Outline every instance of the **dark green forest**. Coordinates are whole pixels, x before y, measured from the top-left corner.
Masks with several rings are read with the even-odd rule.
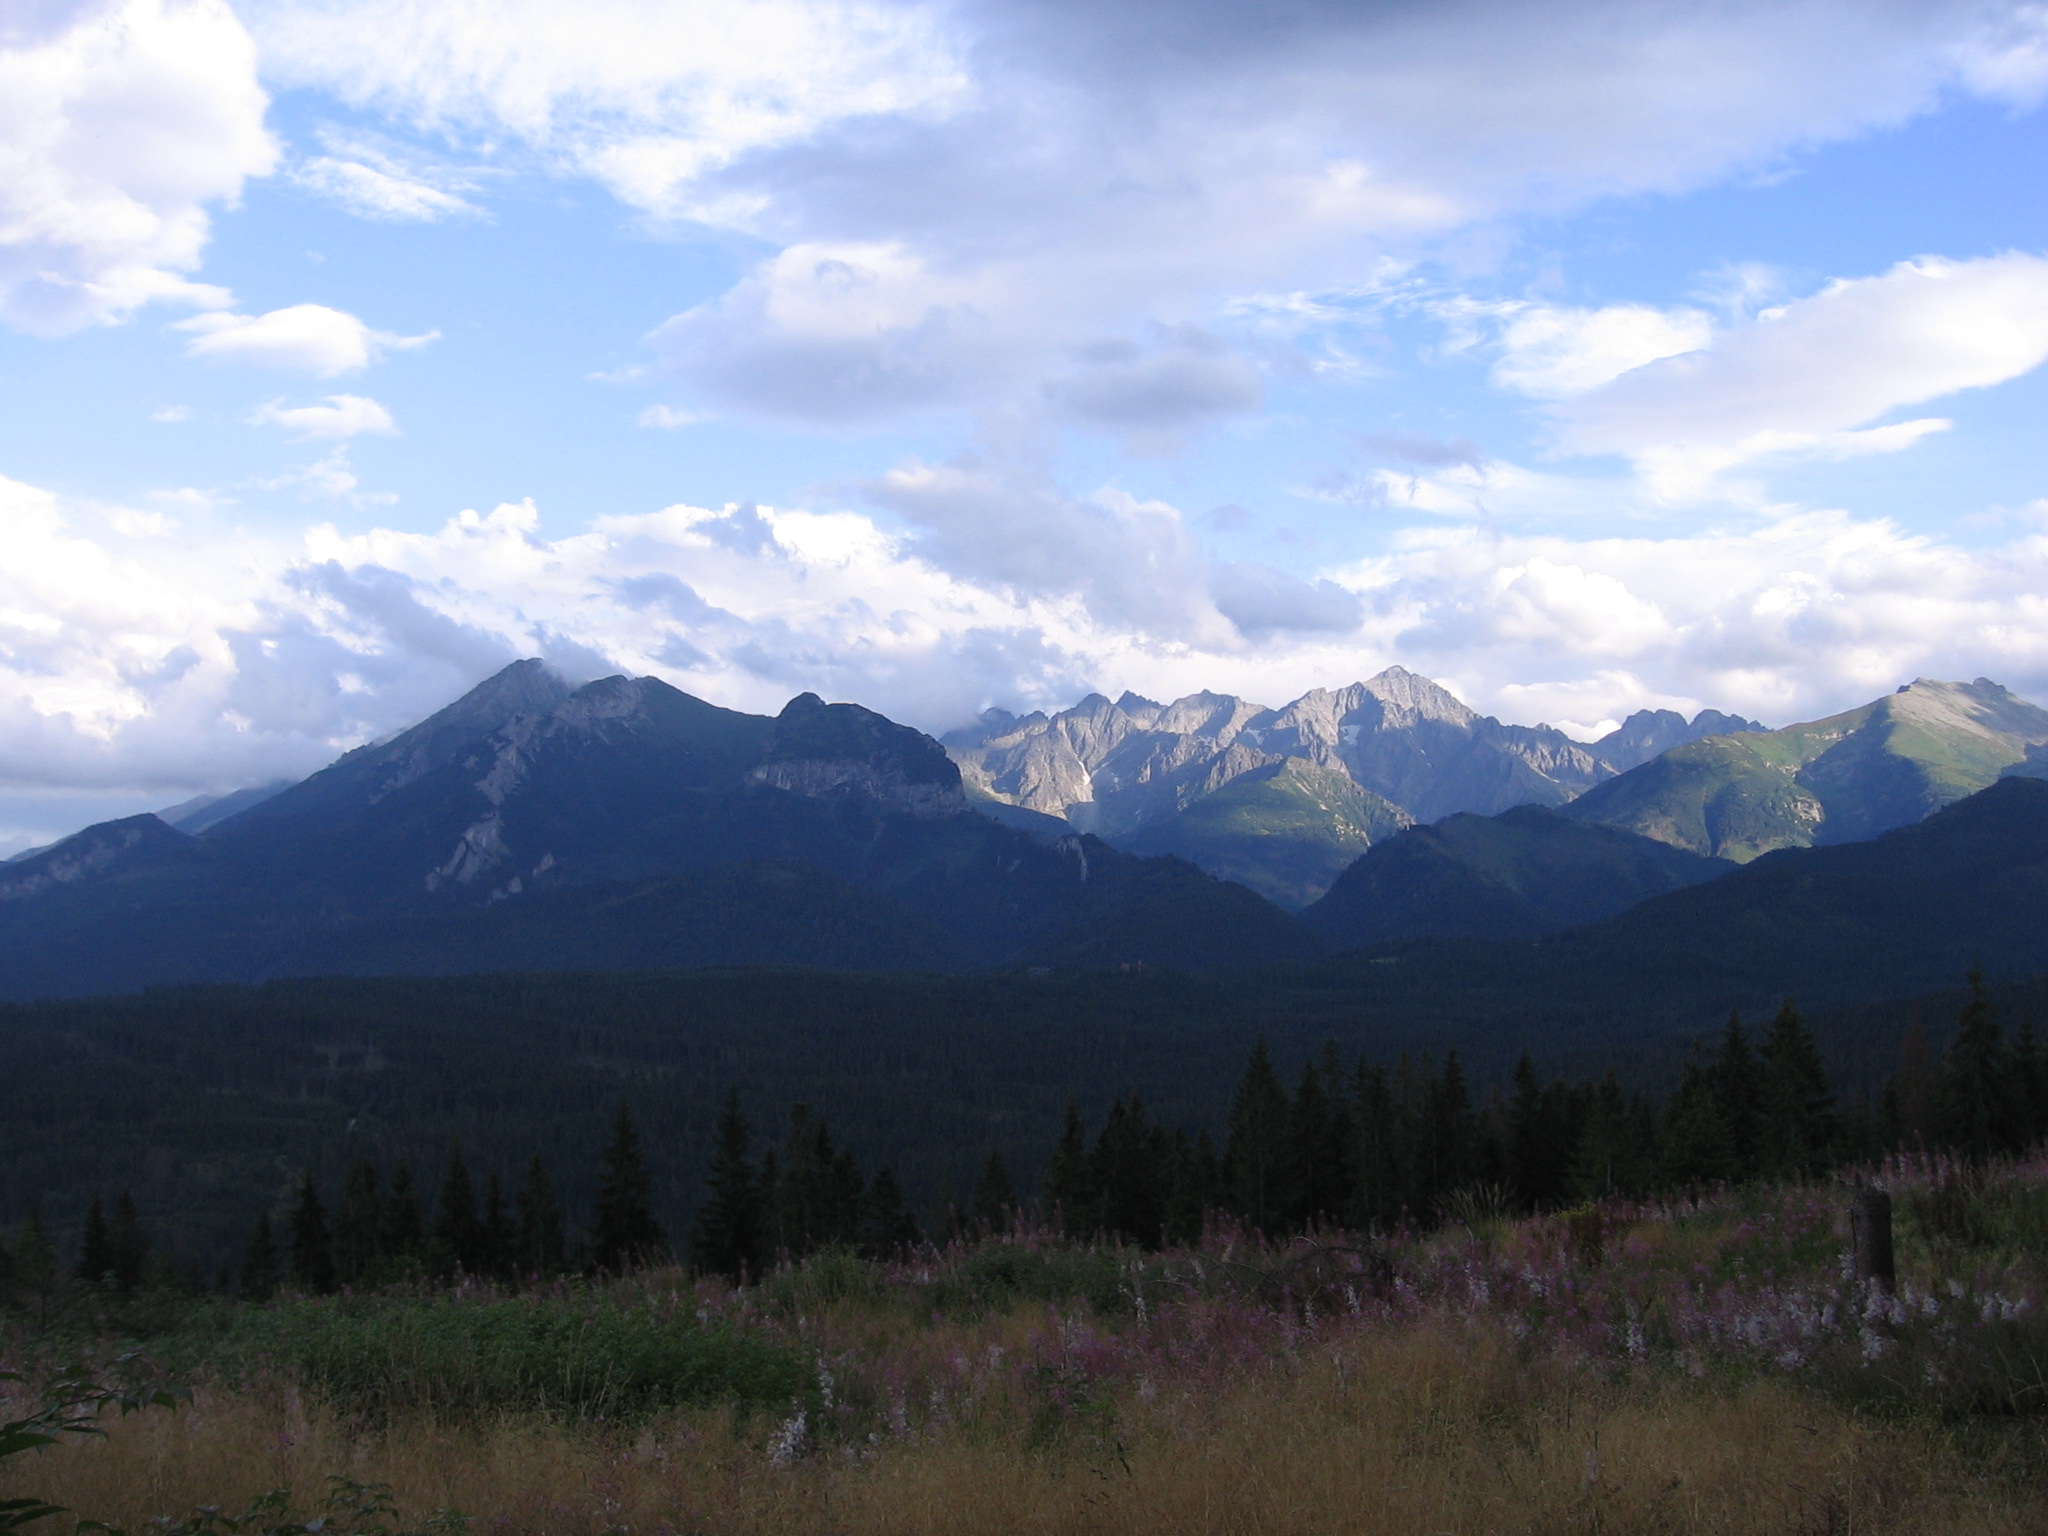
[[[111,1254],[124,1221],[162,1264],[212,1283],[243,1255],[260,1212],[282,1257],[310,1186],[331,1230],[403,1189],[388,1255],[441,1268],[532,1264],[535,1242],[565,1263],[617,1257],[598,1212],[620,1105],[630,1105],[647,1218],[679,1250],[700,1217],[726,1111],[748,1124],[753,1157],[837,1168],[828,1238],[764,1215],[760,1253],[958,1223],[1043,1197],[1068,1221],[1155,1241],[1222,1209],[1256,1225],[1431,1219],[1456,1194],[1529,1205],[1791,1169],[1945,1131],[1930,1098],[1967,992],[1813,1015],[1808,1097],[1828,1096],[1827,1129],[1801,1159],[1752,1165],[1755,1130],[1742,1116],[1756,1095],[1722,1025],[1526,1054],[1503,1030],[1462,1029],[1375,1007],[1374,992],[1340,975],[1198,980],[1173,973],[963,978],[755,971],[622,975],[328,980],[157,990],[135,997],[17,1006],[0,1011],[0,1223],[37,1217],[57,1253],[77,1253],[97,1194]],[[1329,1123],[1287,1134],[1346,1152],[1279,1160],[1271,1195],[1245,1196],[1246,1104],[1262,1102],[1267,1125]],[[2026,1082],[2048,982],[2000,986],[1982,998]],[[1996,1139],[2035,1129],[2032,1109],[2006,1107]],[[1707,1081],[1726,1125],[1692,1124]],[[1272,1086],[1247,1096],[1247,1060],[1264,1061]],[[1752,1014],[1744,1037],[1763,1053],[1771,1017]],[[894,1193],[874,1209],[874,1179],[885,1167]]]

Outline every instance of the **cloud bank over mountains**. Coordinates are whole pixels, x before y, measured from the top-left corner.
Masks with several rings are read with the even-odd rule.
[[[2048,690],[2048,511],[2002,546],[1970,553],[1839,514],[1800,514],[1753,531],[1584,541],[1432,530],[1311,585],[1272,570],[1202,560],[1172,507],[1076,502],[1059,513],[1099,542],[1068,570],[1004,563],[1000,551],[965,575],[862,514],[688,507],[595,519],[587,531],[549,539],[530,504],[465,513],[430,533],[314,527],[297,546],[219,532],[190,536],[156,519],[80,507],[12,482],[0,486],[0,507],[21,552],[0,574],[0,780],[10,785],[199,790],[308,772],[344,749],[407,724],[514,657],[539,653],[574,677],[649,672],[722,704],[763,711],[806,689],[855,700],[937,732],[991,701],[1056,708],[1107,682],[1163,699],[1208,687],[1275,703],[1399,663],[1444,680],[1475,706],[1511,719],[1567,722],[1589,735],[1636,707],[1723,705],[1781,724],[1915,676],[1987,672],[2038,698]],[[1101,574],[1127,564],[1122,587]]]
[[[1210,686],[1274,702],[1402,663],[1504,718],[1595,730],[1638,706],[1718,707],[1779,722],[1841,706],[1916,674],[1991,676],[2048,695],[2048,502],[1937,531],[1784,492],[1783,472],[1918,450],[1958,435],[1966,403],[2048,361],[2048,252],[1900,249],[1852,270],[1728,271],[1720,293],[1604,295],[1542,272],[1508,295],[1492,279],[1547,220],[1782,174],[1817,147],[1873,137],[1962,101],[2020,114],[2048,92],[2048,12],[1976,0],[1501,3],[1497,0],[1083,5],[1066,0],[497,0],[30,0],[0,16],[0,323],[53,348],[114,327],[148,328],[170,366],[250,385],[217,419],[306,459],[116,506],[1,462],[0,785],[208,790],[304,770],[419,715],[516,655],[544,654],[572,673],[650,672],[718,701],[760,710],[810,688],[941,730],[988,704],[1062,706],[1094,686],[1163,696]],[[760,496],[813,509],[543,503],[448,515],[495,489],[425,506],[365,477],[374,450],[433,447],[420,399],[384,387],[397,372],[478,343],[438,313],[387,331],[389,310],[312,285],[311,265],[208,264],[210,244],[256,198],[296,199],[411,244],[491,228],[517,185],[530,200],[593,198],[649,247],[718,251],[718,282],[650,284],[636,318],[601,339],[622,421],[758,435],[764,481],[786,440],[882,441],[862,468]],[[1267,477],[1330,514],[1324,538],[1237,540],[1202,485],[1139,477],[1209,441],[1280,436],[1313,396],[1387,374],[1399,346],[1435,369],[1465,365],[1519,445],[1414,418],[1348,423],[1364,469]],[[588,377],[597,364],[564,353],[532,364]],[[280,373],[340,391],[277,397]],[[684,449],[665,499],[694,496]]]

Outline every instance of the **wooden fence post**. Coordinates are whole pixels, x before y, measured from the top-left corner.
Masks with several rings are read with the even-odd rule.
[[[1887,1192],[1872,1187],[1857,1190],[1851,1210],[1854,1277],[1890,1294],[1894,1289],[1896,1278],[1892,1225],[1892,1200]]]

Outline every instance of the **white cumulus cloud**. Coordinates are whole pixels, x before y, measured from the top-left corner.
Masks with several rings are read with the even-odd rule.
[[[1653,482],[1679,493],[1696,488],[1722,469],[1768,455],[1808,453],[1832,457],[1892,451],[1948,426],[1940,417],[1872,426],[1891,411],[2012,379],[2048,361],[2048,257],[2015,253],[1973,260],[1921,258],[1873,277],[1846,279],[1712,335],[1703,346],[1635,368],[1556,405],[1561,445],[1576,452],[1625,454],[1649,471]]]
[[[438,332],[409,337],[374,330],[351,313],[308,302],[254,316],[218,311],[196,315],[176,325],[192,337],[186,348],[189,355],[206,360],[230,362],[326,377],[365,369],[386,351],[415,349],[438,338]]]
[[[224,0],[59,0],[0,11],[0,320],[31,333],[53,335],[124,319],[148,301],[225,304],[226,294],[191,281],[210,233],[209,209],[234,203],[247,179],[269,173],[278,154],[263,122],[268,100],[256,81],[256,48]]]
[[[270,402],[257,408],[249,418],[252,424],[279,426],[303,438],[346,438],[367,434],[391,434],[397,431],[395,422],[386,408],[372,398],[345,394],[329,396],[320,404],[287,408],[279,402]]]
[[[996,510],[1052,516],[1098,558],[1070,569],[1027,547],[982,546],[966,571],[944,511],[1002,491],[972,484],[972,466],[940,466],[896,485],[902,505],[923,496],[923,522],[894,533],[860,512],[676,506],[549,536],[530,503],[460,514],[435,531],[315,528],[299,540],[255,538],[196,507],[180,524],[83,507],[15,482],[0,482],[0,509],[18,556],[0,566],[0,794],[88,788],[191,792],[309,771],[347,747],[415,720],[517,655],[546,654],[580,675],[650,672],[720,704],[766,712],[803,689],[859,701],[929,730],[945,730],[992,702],[1015,708],[1066,705],[1091,688],[1167,697],[1212,687],[1274,704],[1399,663],[1442,680],[1475,706],[1524,722],[1545,717],[1587,729],[1639,707],[1721,707],[1774,722],[1813,717],[1870,698],[1914,676],[1993,677],[2031,697],[2048,698],[2048,518],[2017,518],[2005,543],[1974,550],[1840,513],[1796,513],[1744,527],[1673,537],[1504,537],[1467,522],[1408,533],[1383,556],[1305,576],[1206,559],[1173,507],[1102,496],[1070,506],[1008,502]]]

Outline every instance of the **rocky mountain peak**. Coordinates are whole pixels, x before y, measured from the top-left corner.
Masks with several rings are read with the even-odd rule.
[[[147,813],[91,826],[0,870],[0,902],[17,901],[99,878],[115,876],[141,867],[197,856],[198,846],[193,838],[170,827],[155,815]]]
[[[776,719],[766,759],[749,771],[748,782],[815,798],[858,793],[889,807],[923,817],[969,813],[958,767],[934,739],[855,704],[829,704],[812,692],[793,698]]]
[[[1387,723],[1398,726],[1417,720],[1435,720],[1466,727],[1481,717],[1439,684],[1430,679],[1398,666],[1392,666],[1355,687],[1379,701],[1386,711]]]

